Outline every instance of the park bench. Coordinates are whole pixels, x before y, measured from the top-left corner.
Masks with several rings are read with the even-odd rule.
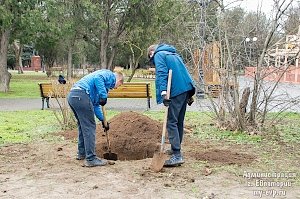
[[[108,94],[108,98],[147,98],[147,109],[150,109],[150,98],[152,98],[151,91],[151,86],[149,82],[125,82],[124,84],[116,89],[110,90]]]
[[[152,98],[151,91],[151,86],[149,82],[126,82],[121,86],[116,89],[110,90],[108,94],[108,98],[146,98],[147,100],[147,109],[150,109],[150,98]],[[64,90],[58,94],[56,93],[58,92],[53,92],[53,84],[51,83],[39,83],[40,92],[42,99],[42,110],[44,109],[45,101],[46,99],[47,108],[49,108],[49,99],[52,98],[65,98],[67,94],[66,89],[57,89],[59,90]],[[66,85],[62,84],[58,84],[57,87],[60,86],[62,87]]]
[[[44,103],[46,99],[47,108],[49,108],[49,98],[51,97],[52,89],[52,84],[50,83],[40,83],[38,84],[40,89],[40,94],[42,98],[42,111],[44,108]]]
[[[71,85],[60,84],[46,83],[40,83],[38,84],[40,89],[40,94],[42,98],[42,110],[44,109],[45,101],[46,99],[46,103],[48,109],[49,107],[49,99],[52,98],[66,98],[67,94],[68,93],[71,86]],[[53,89],[53,85],[55,85],[55,89]]]

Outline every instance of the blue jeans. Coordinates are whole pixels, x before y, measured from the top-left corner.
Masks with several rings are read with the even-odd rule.
[[[181,149],[181,145],[183,137],[184,131],[184,119],[186,111],[187,103],[187,101],[189,97],[188,92],[186,92],[171,98],[171,102],[169,106],[168,115],[167,128],[169,141],[174,154],[179,154]]]
[[[84,90],[71,90],[68,96],[68,102],[77,120],[78,128],[78,155],[81,156],[85,156],[85,157],[87,161],[91,161],[95,159],[96,158],[95,149],[95,142],[96,126],[93,106],[89,96]]]

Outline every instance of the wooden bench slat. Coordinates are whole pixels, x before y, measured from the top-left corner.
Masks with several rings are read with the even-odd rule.
[[[146,88],[146,85],[123,85],[125,86],[121,85],[123,86],[118,87],[118,90],[120,87],[127,88]],[[150,84],[149,87],[150,89]]]
[[[139,83],[133,84],[125,84],[125,83],[121,86],[142,86],[151,85],[149,84],[143,84]]]
[[[123,82],[125,83],[121,86],[128,85],[136,85],[134,84],[139,85],[148,85],[146,84],[150,85],[150,83],[148,82]]]
[[[122,87],[117,89],[111,90],[110,89],[109,93],[113,93],[128,92],[147,92],[147,89],[145,88],[137,88],[133,87],[135,88],[126,87]]]
[[[151,95],[149,96],[148,97],[146,92],[136,92],[138,93],[126,92],[128,93],[125,92],[121,93],[109,93],[108,96],[110,98],[145,98],[152,97]]]

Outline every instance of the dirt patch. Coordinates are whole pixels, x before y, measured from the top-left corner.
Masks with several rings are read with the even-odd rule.
[[[136,160],[148,158],[152,158],[159,145],[161,139],[162,123],[159,122],[137,112],[123,112],[114,117],[110,121],[110,130],[109,130],[111,145],[111,151],[118,154],[118,160]],[[243,165],[251,163],[257,158],[252,155],[240,153],[228,149],[223,150],[209,147],[209,145],[203,145],[195,144],[192,139],[185,139],[192,134],[186,133],[183,145],[188,150],[183,150],[183,154],[187,157],[191,157],[197,160],[206,161],[210,163],[214,163],[224,165],[230,165],[232,164]],[[105,134],[101,126],[97,125],[96,148],[96,152],[98,156],[103,158],[103,154],[107,152],[107,143]],[[77,140],[77,130],[63,132],[63,136],[67,139],[72,139]]]
[[[252,162],[256,159],[256,157],[252,155],[234,152],[235,151],[225,150],[216,149],[212,149],[201,153],[195,153],[194,156],[196,160],[206,161],[210,162],[217,163],[224,165],[229,165],[233,164],[242,165],[248,164]]]
[[[162,127],[161,123],[146,116],[135,112],[123,112],[114,117],[109,121],[110,125],[110,130],[109,130],[111,146],[111,151],[118,154],[118,160],[137,160],[152,157],[154,153],[157,149],[158,144],[160,143]],[[97,126],[96,145],[96,154],[101,157],[103,157],[103,154],[107,152],[107,144],[106,137],[101,126]],[[66,139],[77,139],[77,129],[72,131],[68,131],[61,133]]]
[[[276,198],[297,198],[300,194],[300,187],[294,181],[299,182],[297,166],[300,162],[297,158],[299,153],[299,146],[290,151],[268,151],[270,146],[263,145],[258,149],[252,145],[234,143],[223,141],[213,142],[209,140],[201,140],[192,134],[185,134],[183,145],[183,154],[186,162],[182,166],[171,168],[165,167],[158,174],[149,169],[152,158],[130,161],[115,161],[115,164],[102,167],[87,168],[82,166],[84,161],[75,160],[76,148],[76,143],[70,140],[54,139],[57,141],[47,140],[39,140],[26,144],[16,144],[0,147],[0,198],[23,198],[28,195],[32,198],[100,198],[130,198],[134,199],[145,198],[202,198],[229,199],[254,198],[253,194],[258,190],[268,191],[269,187],[261,187],[249,186],[254,180],[245,179],[244,172],[254,172],[279,171],[284,173],[288,171],[297,173],[297,179],[291,178],[287,179],[293,183],[291,187],[273,187],[274,192],[286,191],[286,195],[282,197],[276,195]],[[122,138],[132,139],[139,134],[138,138],[145,138],[142,130],[131,134],[131,138],[125,131],[128,127],[122,129],[119,125],[112,125],[112,129],[120,128]],[[65,132],[67,138],[77,140],[77,130]],[[265,166],[261,155],[267,150],[271,158]],[[97,141],[106,139],[102,135],[103,130],[99,127],[97,135]],[[234,163],[243,164],[238,167],[229,165],[220,169],[220,165],[227,165]],[[251,164],[247,164],[253,160],[253,156],[243,153],[255,154],[258,159]],[[158,139],[160,142],[160,129],[158,131]],[[121,125],[125,122],[117,120]],[[149,137],[153,137],[150,130]],[[271,178],[265,182],[275,180]],[[208,161],[202,163],[198,160]],[[264,194],[262,198],[268,198]],[[162,125],[158,124],[159,129]],[[135,120],[130,116],[133,122]],[[151,120],[150,126],[153,124]]]

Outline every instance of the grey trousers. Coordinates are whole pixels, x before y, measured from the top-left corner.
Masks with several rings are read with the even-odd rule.
[[[87,161],[91,161],[95,159],[96,158],[95,149],[95,142],[96,126],[93,106],[89,96],[84,90],[71,90],[68,96],[68,102],[71,108],[74,113],[77,120],[78,128],[78,155],[81,156],[85,156]]]

